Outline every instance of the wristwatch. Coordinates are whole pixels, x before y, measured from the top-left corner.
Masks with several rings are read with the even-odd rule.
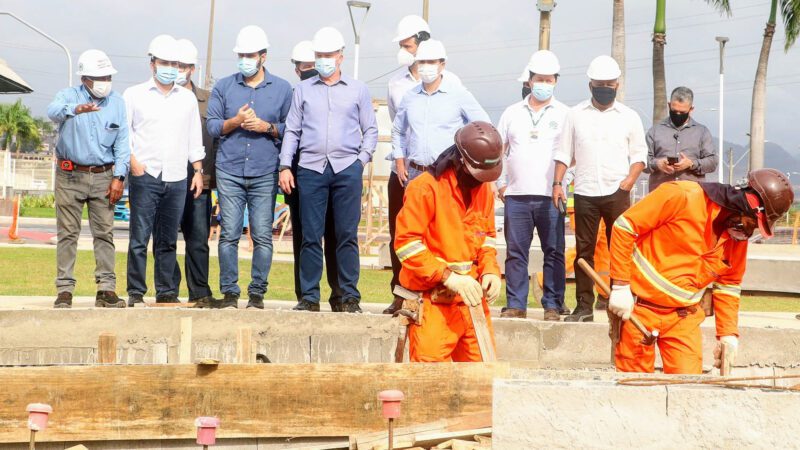
[[[275,126],[271,123],[268,122],[268,127],[266,133],[269,134],[273,134],[274,129],[275,131]]]
[[[291,170],[291,167],[289,166],[282,165],[280,166],[279,167],[279,173],[285,170]]]
[[[120,176],[118,176],[113,177],[121,182],[124,182],[125,178],[125,176],[123,175],[118,175]]]
[[[203,173],[204,175],[204,171],[201,167],[200,169],[194,169],[194,174],[198,174],[198,173],[202,175]]]
[[[553,181],[552,185],[553,187],[557,186],[561,186],[562,184],[562,182],[560,181]]]

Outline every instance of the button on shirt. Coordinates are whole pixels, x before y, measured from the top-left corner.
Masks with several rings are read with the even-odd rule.
[[[490,122],[490,118],[471,93],[461,86],[443,79],[437,90],[431,94],[427,93],[422,84],[412,89],[404,97],[393,123],[392,136],[393,158],[407,158],[411,161],[424,166],[431,165],[443,151],[453,145],[455,133],[467,123],[478,120]]]
[[[378,132],[376,119],[369,91],[365,84],[342,74],[340,80],[329,86],[316,76],[303,81],[296,86],[287,118],[285,132],[280,155],[281,166],[291,166],[292,160],[296,152],[300,151],[299,166],[322,174],[329,162],[335,174],[349,167],[357,158],[363,164],[370,162],[377,143]]]
[[[114,176],[124,176],[128,173],[130,156],[129,131],[123,98],[115,92],[102,99],[93,99],[83,85],[76,87],[66,88],[58,92],[55,98],[48,107],[48,117],[58,125],[59,138],[56,148],[57,158],[70,160],[79,165],[92,166],[101,166],[114,163]],[[78,105],[94,102],[101,110],[75,115],[75,109]]]
[[[123,95],[126,104],[132,154],[140,164],[144,164],[146,173],[165,182],[176,182],[187,179],[186,162],[194,162],[202,160],[205,154],[203,144],[200,117],[197,99],[191,91],[175,84],[165,96],[151,79],[146,82],[128,88]]]
[[[717,169],[718,159],[713,143],[711,134],[708,128],[690,118],[682,127],[676,128],[670,119],[666,119],[660,123],[655,125],[647,132],[646,139],[648,150],[648,159],[646,172],[650,173],[649,182],[649,188],[651,192],[661,184],[665,182],[678,180],[705,181],[705,173],[712,173]],[[667,174],[657,169],[656,160],[671,157],[680,157],[681,152],[694,164],[688,169],[672,174]]]
[[[534,111],[529,102],[529,97],[508,107],[501,116],[497,129],[505,145],[503,173],[496,183],[498,188],[506,187],[505,196],[526,195],[551,196],[553,175],[555,163],[553,157],[569,108],[554,98],[545,106],[538,111]]]
[[[208,105],[207,127],[211,136],[221,138],[216,163],[217,169],[235,176],[246,177],[258,177],[277,171],[280,148],[280,140],[266,133],[251,132],[239,127],[226,135],[222,135],[224,121],[235,117],[242,106],[249,104],[258,118],[277,126],[279,136],[283,135],[287,115],[292,101],[292,89],[287,81],[273,75],[265,70],[265,79],[254,88],[247,85],[242,75],[237,73],[218,81],[215,85]]]
[[[646,164],[647,150],[642,123],[637,113],[623,104],[616,102],[604,112],[594,107],[589,99],[571,108],[567,114],[554,158],[569,167],[573,158],[576,162],[575,181],[575,194],[594,197],[611,195],[619,189],[620,182],[629,175],[630,166],[636,163]]]

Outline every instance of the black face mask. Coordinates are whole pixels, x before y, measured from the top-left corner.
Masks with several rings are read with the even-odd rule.
[[[531,94],[532,89],[529,87],[525,85],[523,85],[522,90],[522,99],[528,98],[526,97]]]
[[[300,71],[300,78],[301,80],[305,80],[313,77],[317,75],[318,75],[318,71],[315,69],[309,69],[304,71]]]
[[[616,89],[614,88],[602,86],[601,87],[597,87],[591,86],[591,92],[592,96],[597,103],[603,106],[609,105],[614,102],[616,95]]]
[[[689,116],[689,112],[677,112],[671,109],[670,108],[669,113],[671,122],[677,127],[683,126],[687,121]]]

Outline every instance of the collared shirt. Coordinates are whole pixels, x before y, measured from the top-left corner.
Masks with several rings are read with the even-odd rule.
[[[370,162],[377,143],[378,132],[376,119],[369,91],[366,84],[342,74],[340,80],[329,87],[317,76],[304,80],[295,87],[291,107],[286,120],[286,127],[280,155],[281,166],[291,166],[292,160],[296,152],[300,152],[299,166],[322,174],[329,162],[335,174],[348,167],[357,159],[365,165]]]
[[[144,164],[146,173],[156,178],[161,177],[163,182],[176,182],[187,178],[186,161],[193,162],[203,160],[205,153],[203,145],[200,117],[197,99],[192,92],[174,83],[166,95],[162,93],[152,78],[145,82],[126,89],[123,95],[126,104],[132,154],[140,164]]]
[[[273,75],[265,70],[264,80],[255,87],[248,86],[240,72],[218,81],[214,86],[208,106],[208,116],[207,125],[211,136],[220,138],[220,144],[216,162],[218,169],[231,175],[243,177],[256,177],[276,172],[278,167],[278,158],[280,151],[280,139],[265,133],[259,133],[237,128],[226,135],[222,135],[223,124],[225,120],[235,117],[242,106],[249,104],[258,118],[273,124],[278,128],[278,137],[283,136],[286,118],[290,107],[292,96],[292,89],[287,81]]]
[[[62,89],[48,107],[48,117],[58,125],[59,138],[56,147],[57,158],[70,160],[79,165],[99,166],[114,163],[114,176],[126,176],[128,172],[130,156],[129,131],[123,98],[115,92],[100,100],[93,98],[82,84],[81,86]],[[101,110],[75,115],[75,109],[78,105],[94,102]]]
[[[208,133],[207,126],[207,109],[210,92],[200,88],[192,83],[191,88],[197,99],[199,112],[201,117],[202,139],[205,152],[202,165],[203,171],[204,189],[216,189],[216,171],[215,167],[216,161],[217,148],[219,144],[219,140],[213,137]],[[187,177],[193,176],[194,169],[191,163],[187,163]]]
[[[668,116],[660,123],[655,125],[647,132],[646,139],[648,150],[647,167],[646,172],[650,173],[649,182],[649,188],[651,192],[661,184],[667,181],[683,180],[696,181],[705,181],[705,173],[712,173],[717,169],[718,159],[713,143],[711,134],[707,127],[695,121],[690,117],[682,127],[676,128]],[[658,170],[656,160],[671,157],[680,157],[681,152],[694,163],[689,169],[672,174],[667,174]]]
[[[617,102],[603,112],[597,109],[589,99],[570,109],[566,117],[554,157],[555,161],[561,162],[569,167],[574,157],[576,166],[575,177],[575,194],[594,197],[611,195],[619,189],[620,182],[628,176],[631,164],[640,163],[646,164],[647,154],[643,126],[638,114],[627,106]]]
[[[501,116],[497,129],[505,145],[503,173],[496,183],[498,188],[506,187],[505,196],[528,195],[551,196],[553,175],[555,164],[553,158],[557,143],[569,108],[554,98],[537,112],[530,106],[529,97],[508,107]]]
[[[393,123],[392,135],[393,159],[404,158],[424,166],[432,164],[443,151],[453,145],[455,133],[467,123],[477,120],[491,122],[490,118],[471,93],[462,87],[443,78],[437,90],[431,94],[427,93],[422,84],[410,90],[403,99]]]

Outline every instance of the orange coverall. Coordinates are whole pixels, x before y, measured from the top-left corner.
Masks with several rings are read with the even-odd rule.
[[[663,184],[620,216],[614,223],[611,244],[611,279],[630,283],[632,292],[638,299],[633,312],[648,330],[659,329],[658,344],[666,373],[698,374],[702,372],[702,336],[699,328],[705,317],[703,309],[698,305],[706,289],[712,289],[717,336],[738,335],[738,313],[742,279],[746,266],[747,241],[734,241],[725,230],[718,239],[711,226],[722,211],[722,207],[710,200],[697,182],[679,181]],[[618,370],[625,372],[654,372],[655,347],[641,344],[642,334],[627,320],[622,328],[620,341],[615,350],[615,363]]]
[[[482,361],[469,310],[459,295],[441,295],[448,290],[441,284],[445,267],[458,274],[468,274],[477,279],[486,274],[500,274],[495,245],[494,197],[489,182],[473,189],[471,205],[467,209],[453,168],[447,168],[438,181],[431,173],[424,173],[411,182],[406,189],[403,206],[397,217],[395,243],[396,253],[401,262],[400,283],[405,288],[423,293],[422,324],[412,324],[409,329],[409,348],[410,360],[415,362]],[[483,298],[483,307],[494,342],[494,337],[487,300]]]

